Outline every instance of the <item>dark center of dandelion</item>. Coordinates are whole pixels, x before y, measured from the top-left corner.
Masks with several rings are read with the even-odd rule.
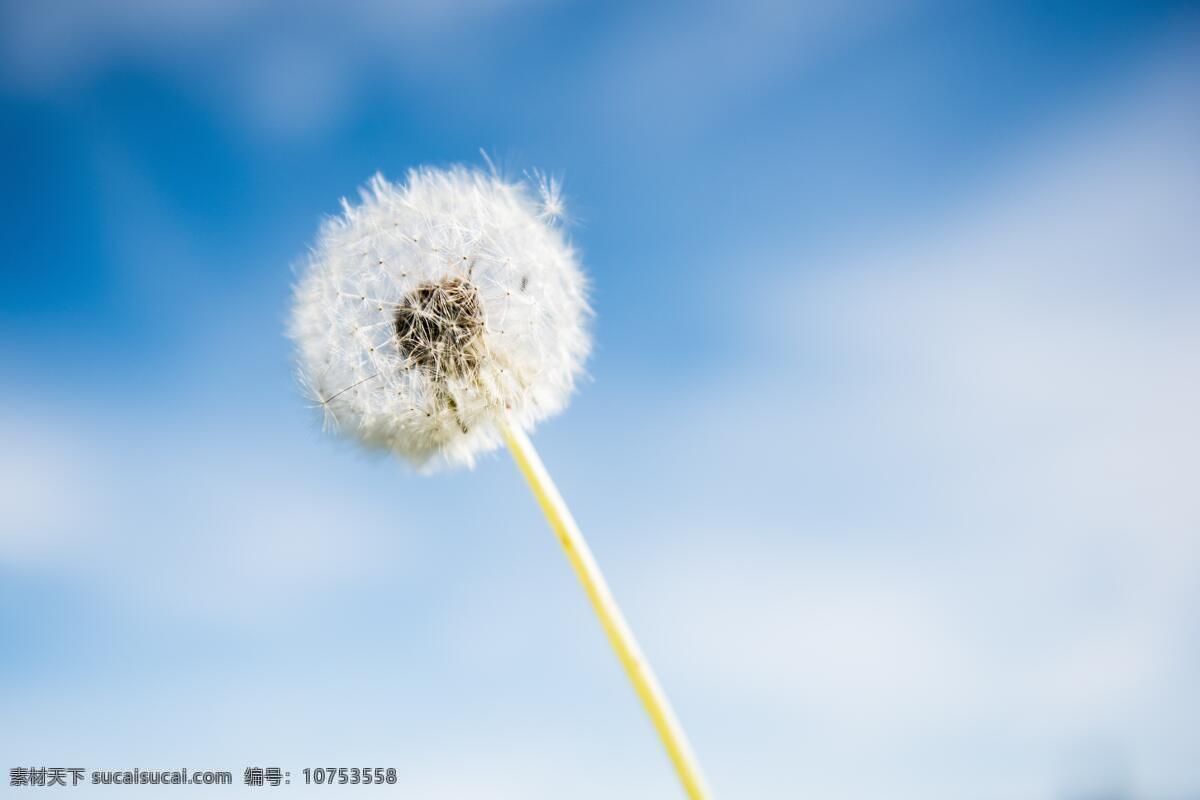
[[[394,324],[398,350],[401,356],[430,371],[436,377],[469,375],[478,365],[477,340],[481,337],[484,321],[477,289],[471,284],[458,278],[448,278],[436,283],[423,284],[408,294],[396,310]]]

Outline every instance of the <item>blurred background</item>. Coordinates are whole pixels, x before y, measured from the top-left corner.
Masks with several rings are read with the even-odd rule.
[[[414,164],[482,163],[481,147],[510,177],[538,167],[563,177],[574,239],[594,280],[596,354],[573,406],[534,437],[592,543],[722,798],[1200,799],[1200,8],[1193,3],[924,2],[591,4],[549,0],[288,3],[224,0],[0,3],[0,254],[0,768],[24,766],[232,770],[235,789],[172,788],[171,796],[326,795],[344,790],[297,785],[304,766],[395,766],[397,787],[352,789],[355,798],[659,798],[680,796],[667,760],[520,476],[501,452],[471,471],[423,478],[325,436],[295,386],[283,329],[293,272],[321,220],[377,170],[398,179]],[[246,765],[290,769],[291,787],[253,790],[239,786]]]

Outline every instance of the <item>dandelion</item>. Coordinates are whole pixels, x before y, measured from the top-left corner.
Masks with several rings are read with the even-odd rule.
[[[412,171],[403,187],[376,176],[363,191],[360,205],[343,204],[343,214],[326,222],[297,291],[291,330],[305,384],[331,425],[373,447],[394,451],[427,471],[441,465],[472,464],[477,454],[500,445],[503,422],[525,430],[564,407],[589,352],[585,283],[575,255],[559,228],[546,223],[526,189],[484,173],[460,168],[447,171],[426,169]]]
[[[373,448],[397,453],[423,472],[454,465],[471,466],[478,455],[506,443],[582,583],[606,633],[663,742],[690,798],[709,797],[697,762],[663,692],[615,602],[583,536],[526,434],[540,421],[564,409],[590,351],[586,283],[576,255],[557,223],[564,217],[560,183],[537,172],[525,183],[509,182],[492,173],[459,167],[446,170],[424,168],[411,171],[401,186],[376,175],[362,192],[360,204],[342,203],[342,214],[325,222],[297,286],[290,327],[303,386],[323,412],[328,426]]]

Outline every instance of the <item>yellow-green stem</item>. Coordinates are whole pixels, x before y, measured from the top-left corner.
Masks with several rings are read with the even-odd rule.
[[[595,560],[573,517],[529,439],[519,428],[512,426],[502,430],[510,451],[525,477],[576,573],[609,639],[667,751],[690,800],[709,800],[711,795],[685,734],[651,668],[617,605]]]

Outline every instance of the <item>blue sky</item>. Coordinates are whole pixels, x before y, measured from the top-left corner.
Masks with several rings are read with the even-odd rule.
[[[423,478],[322,436],[294,386],[283,327],[292,272],[321,219],[377,169],[394,178],[416,163],[481,163],[481,147],[510,175],[538,167],[563,176],[575,239],[594,284],[596,353],[573,407],[535,435],[659,672],[721,797],[744,797],[1197,798],[1200,784],[1191,741],[1200,709],[1198,408],[1200,103],[1195,84],[1200,18],[1189,4],[601,4],[522,2],[308,4],[114,1],[0,5],[0,109],[4,156],[0,502],[0,750],[8,764],[221,768],[356,763],[398,767],[403,797],[674,797],[670,769],[520,478],[503,456],[469,471]]]

